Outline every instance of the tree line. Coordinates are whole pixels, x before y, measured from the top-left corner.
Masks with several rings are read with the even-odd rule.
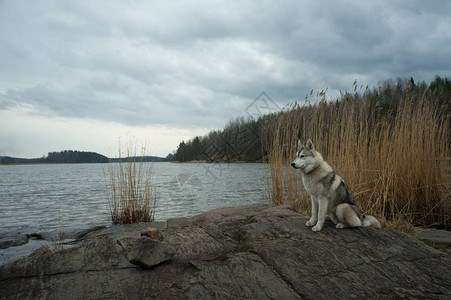
[[[106,163],[110,160],[105,156],[98,153],[92,152],[79,151],[67,150],[57,152],[49,152],[47,157],[44,159],[46,163]]]
[[[0,164],[27,164],[68,163],[104,163],[124,161],[124,162],[134,160],[141,162],[158,162],[171,161],[171,155],[167,158],[158,157],[154,156],[139,156],[135,157],[115,158],[109,158],[105,156],[95,152],[91,152],[72,150],[65,150],[57,152],[48,152],[47,156],[39,158],[33,158],[29,159],[25,158],[19,158],[7,156],[0,156]]]
[[[46,157],[29,159],[23,158],[17,158],[5,156],[0,157],[0,164],[22,164],[45,163],[108,163],[110,159],[105,156],[94,152],[77,151],[69,150],[66,150],[58,152],[49,152]]]
[[[263,115],[258,117],[238,118],[232,120],[227,123],[223,130],[214,130],[203,136],[197,136],[187,141],[181,141],[175,153],[169,157],[178,162],[196,161],[219,162],[235,162],[239,161],[254,162],[265,160],[271,144],[271,138],[275,132],[278,119],[293,110],[306,110],[325,101],[325,91],[316,93],[317,101],[309,101],[314,95],[313,90],[306,98],[303,104],[295,103],[277,112]],[[372,101],[374,108],[370,122],[376,123],[381,118],[391,118],[396,114],[402,95],[409,94],[413,102],[427,94],[428,100],[437,102],[445,113],[450,114],[451,110],[451,80],[437,76],[429,85],[424,82],[416,83],[413,78],[407,79],[386,80],[371,89],[360,87],[354,82],[353,91],[342,93],[340,98],[335,100],[337,109],[340,109],[340,104],[344,101]]]

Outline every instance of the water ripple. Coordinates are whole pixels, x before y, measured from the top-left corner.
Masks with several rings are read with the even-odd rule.
[[[64,165],[28,165],[0,166],[0,232],[24,226],[35,226],[51,230],[58,228],[61,220],[64,228],[69,227],[91,226],[110,223],[108,199],[108,188],[109,176],[106,165],[98,164],[80,164]],[[159,197],[155,218],[159,222],[174,217],[188,217],[209,210],[221,207],[266,202],[266,182],[263,164],[186,164],[154,163],[153,167],[152,185],[158,187]]]

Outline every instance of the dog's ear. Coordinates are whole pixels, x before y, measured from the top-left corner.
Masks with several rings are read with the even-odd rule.
[[[300,140],[298,140],[298,150],[302,149],[303,146]]]
[[[312,140],[310,139],[308,139],[306,146],[307,150],[310,151],[314,150],[314,146]]]

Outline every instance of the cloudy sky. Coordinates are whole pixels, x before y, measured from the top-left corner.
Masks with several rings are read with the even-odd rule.
[[[118,139],[133,139],[149,144],[151,155],[165,156],[176,148],[179,142],[224,126],[231,118],[246,116],[248,107],[263,91],[280,106],[295,100],[302,100],[311,89],[319,90],[328,87],[331,97],[341,90],[350,90],[355,78],[361,84],[373,86],[385,79],[403,77],[429,82],[437,75],[451,78],[451,1],[163,1],[51,1],[0,0],[0,154],[19,157],[41,157],[50,151],[71,150],[95,151],[111,157],[116,156]]]

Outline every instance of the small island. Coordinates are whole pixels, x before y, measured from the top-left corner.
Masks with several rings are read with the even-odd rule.
[[[73,150],[63,150],[65,151],[53,152],[49,152],[48,155],[40,158],[19,158],[7,156],[0,156],[0,165],[3,164],[61,164],[84,163],[106,163],[113,162],[126,161],[131,158],[109,158],[101,154],[94,152],[81,151]],[[158,162],[167,161],[167,159],[165,158],[153,156],[145,156],[136,158],[138,161],[147,162]]]

